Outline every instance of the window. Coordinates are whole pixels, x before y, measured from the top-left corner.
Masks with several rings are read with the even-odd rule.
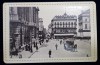
[[[71,26],[73,29],[73,23],[72,21]]]
[[[62,24],[60,21],[60,26],[61,28]]]
[[[62,29],[60,29],[60,33],[62,33]]]
[[[67,21],[66,23],[66,28],[67,26]]]
[[[59,21],[57,24],[58,28],[59,26]]]
[[[69,26],[67,27],[70,27],[70,21],[68,24]]]
[[[56,21],[55,23],[55,29],[56,27]]]
[[[64,21],[63,23],[63,28],[64,26]]]
[[[85,24],[85,29],[87,29],[87,24]]]
[[[76,22],[74,22],[74,27],[76,27]]]
[[[85,22],[87,22],[87,19],[85,19]]]

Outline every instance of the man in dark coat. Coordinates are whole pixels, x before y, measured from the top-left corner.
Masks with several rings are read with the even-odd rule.
[[[38,51],[38,46],[36,46],[36,51]]]
[[[75,47],[75,51],[77,51],[77,45],[76,43],[74,49]]]
[[[60,42],[61,45],[62,41],[62,39]]]
[[[58,45],[56,44],[55,46],[57,51]]]
[[[49,51],[49,58],[51,58],[51,53],[52,53],[50,49]]]

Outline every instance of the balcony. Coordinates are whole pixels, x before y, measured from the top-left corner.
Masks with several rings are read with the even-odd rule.
[[[19,27],[15,29],[15,33],[13,34],[17,34],[15,35],[20,34],[20,28]]]
[[[82,22],[79,22],[79,26],[83,25],[82,24]]]
[[[76,32],[54,32],[54,34],[76,34]]]
[[[83,29],[79,29],[79,32],[83,32]]]
[[[87,30],[79,29],[79,32],[90,32],[90,30]]]
[[[32,26],[30,27],[35,26],[36,26],[36,23],[32,22],[29,22],[28,26]]]

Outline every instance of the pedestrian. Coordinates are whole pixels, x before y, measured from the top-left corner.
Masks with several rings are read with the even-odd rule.
[[[10,52],[10,57],[11,59],[13,54],[12,53],[12,49]]]
[[[21,51],[21,45],[19,45],[19,51]]]
[[[36,46],[36,51],[38,51],[38,46]]]
[[[77,51],[77,44],[73,45],[73,50],[74,52]]]
[[[22,58],[22,54],[20,52],[19,54],[19,58]]]
[[[33,38],[33,44],[35,48],[35,38]]]
[[[37,46],[37,42],[36,40],[35,47]]]
[[[77,45],[76,43],[74,49],[75,47],[75,51],[77,51]]]
[[[58,45],[56,44],[55,46],[57,51]]]
[[[26,44],[26,51],[28,51],[28,44]]]
[[[35,40],[34,48],[35,47],[37,46],[37,40]]]
[[[35,40],[33,43],[33,44],[35,48]]]
[[[15,50],[15,55],[18,56],[18,49]]]
[[[32,53],[33,52],[32,48],[32,44],[31,47],[30,52]]]
[[[89,57],[88,54],[85,56]]]
[[[30,51],[30,44],[28,44],[28,51]]]
[[[49,51],[48,55],[49,53],[49,58],[51,58],[51,55],[52,51],[50,49]]]
[[[62,39],[60,42],[61,45],[62,41]]]

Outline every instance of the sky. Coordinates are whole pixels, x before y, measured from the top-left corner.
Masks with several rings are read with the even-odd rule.
[[[38,6],[40,11],[39,12],[39,18],[43,18],[43,22],[44,28],[48,29],[48,25],[51,23],[51,19],[52,20],[54,16],[58,15],[62,15],[66,12],[67,15],[74,15],[79,16],[77,15],[81,14],[81,12],[89,9],[89,7],[87,6],[71,6],[57,5],[40,5],[42,6]]]

